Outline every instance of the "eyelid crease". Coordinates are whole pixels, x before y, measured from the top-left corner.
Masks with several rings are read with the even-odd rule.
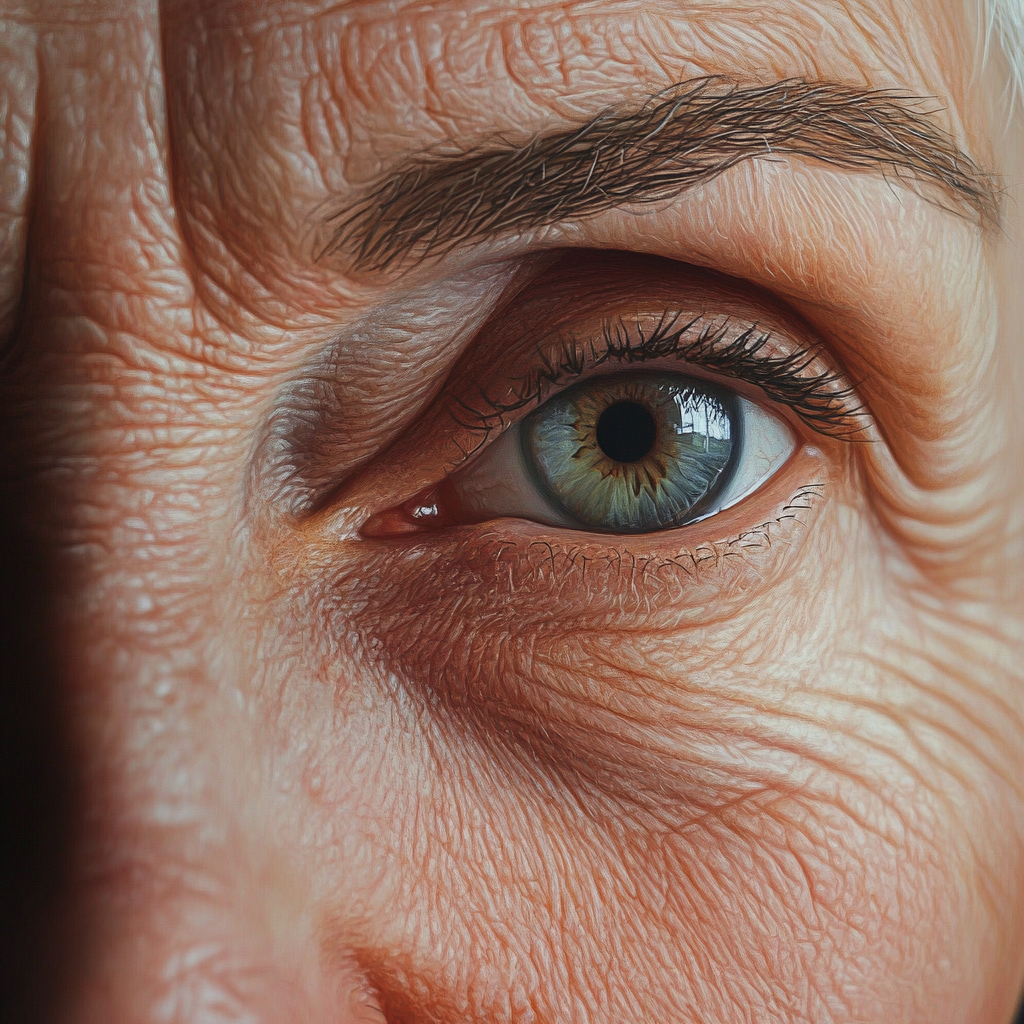
[[[682,313],[664,313],[649,332],[644,330],[644,318],[638,314],[632,329],[624,317],[605,318],[599,338],[580,339],[567,333],[559,336],[556,348],[542,347],[538,352],[538,366],[511,387],[511,399],[504,401],[493,399],[481,388],[482,409],[456,397],[457,408],[448,411],[459,426],[488,433],[505,426],[505,416],[539,404],[586,373],[610,363],[633,364],[669,357],[723,374],[760,388],[769,398],[793,410],[814,432],[843,441],[875,441],[872,419],[858,397],[857,388],[823,359],[821,344],[780,350],[774,334],[752,323],[734,335],[732,317],[708,320],[705,314],[685,319]]]

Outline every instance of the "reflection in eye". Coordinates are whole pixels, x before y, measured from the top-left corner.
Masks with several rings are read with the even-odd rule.
[[[591,379],[554,396],[509,430],[476,461],[450,479],[442,497],[456,518],[468,521],[513,515],[563,527],[613,533],[642,533],[678,527],[717,513],[751,493],[782,466],[796,447],[793,435],[783,421],[754,403],[706,381],[666,372],[622,374]]]

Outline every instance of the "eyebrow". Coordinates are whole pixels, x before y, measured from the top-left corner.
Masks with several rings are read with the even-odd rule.
[[[800,157],[850,171],[873,171],[911,185],[932,185],[936,204],[987,226],[998,222],[998,198],[993,182],[933,119],[934,110],[922,109],[928,100],[889,90],[860,89],[842,84],[789,79],[766,85],[744,85],[716,76],[685,81],[651,97],[638,108],[610,107],[580,126],[536,135],[519,144],[497,137],[456,152],[423,152],[409,157],[368,187],[359,199],[324,219],[330,237],[318,257],[345,254],[356,271],[383,271],[404,262],[442,256],[462,245],[509,233],[536,230],[559,222],[585,219],[617,207],[656,203],[705,183],[742,162],[756,158]]]

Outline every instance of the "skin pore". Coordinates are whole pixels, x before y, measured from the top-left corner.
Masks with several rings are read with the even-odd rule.
[[[1024,979],[1024,635],[1020,387],[1024,385],[1020,108],[1009,121],[998,54],[982,70],[975,32],[954,0],[542,2],[83,2],[4,5],[0,85],[5,102],[0,298],[8,501],[55,580],[45,602],[79,807],[65,930],[48,954],[69,964],[55,1014],[75,1024],[234,1021],[418,1024],[869,1022],[1007,1024]],[[681,373],[681,369],[776,416],[795,439],[792,457],[732,506],[673,530],[623,535],[496,513],[464,515],[444,488],[554,393],[623,372]],[[452,161],[487,152],[495,182],[534,140],[560,140],[603,117],[626,118],[712,75],[711,95],[778,96],[777,82],[828,83],[869,106],[880,89],[937,149],[922,163],[877,149],[867,166],[767,144],[713,175],[646,197],[515,222],[515,196],[482,219],[450,187]],[[396,259],[364,259],[338,228],[349,214],[398,179],[417,217],[422,194],[459,218],[407,240]],[[771,334],[758,364],[640,345],[670,316]],[[785,397],[816,374],[858,420],[854,437],[823,429]],[[786,382],[763,361],[797,352],[807,360]],[[400,234],[414,221],[383,212],[375,223]],[[547,181],[543,160],[512,191]]]

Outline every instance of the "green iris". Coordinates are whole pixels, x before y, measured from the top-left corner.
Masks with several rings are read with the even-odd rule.
[[[734,396],[705,382],[675,374],[641,373],[589,380],[548,400],[524,421],[521,437],[524,454],[550,504],[583,527],[597,531],[642,533],[674,527],[700,517],[702,509],[729,478],[738,446],[738,410]]]

